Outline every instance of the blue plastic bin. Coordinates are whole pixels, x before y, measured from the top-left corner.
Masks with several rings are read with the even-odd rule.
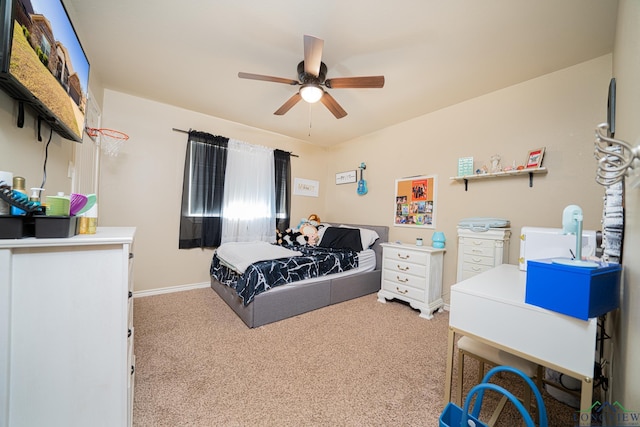
[[[550,258],[540,260],[529,260],[527,266],[525,302],[534,305],[584,320],[602,315],[617,308],[619,304],[620,282],[622,267],[618,264],[602,263],[596,268],[573,266],[555,263]]]

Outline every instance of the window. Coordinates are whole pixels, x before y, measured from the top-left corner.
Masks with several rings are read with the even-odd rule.
[[[201,132],[191,131],[188,139],[183,178],[182,208],[180,226],[179,248],[216,247],[223,241],[275,240],[275,228],[288,229],[290,218],[290,153],[279,150],[273,150]],[[246,162],[257,162],[250,165]]]

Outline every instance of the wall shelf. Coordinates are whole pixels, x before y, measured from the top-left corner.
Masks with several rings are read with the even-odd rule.
[[[465,191],[469,190],[468,189],[468,180],[474,180],[496,178],[501,178],[525,175],[529,175],[529,187],[533,187],[533,174],[547,174],[547,169],[543,167],[538,168],[530,168],[521,170],[507,171],[493,173],[479,174],[459,176],[452,177],[449,179],[459,181],[464,181],[465,187]]]

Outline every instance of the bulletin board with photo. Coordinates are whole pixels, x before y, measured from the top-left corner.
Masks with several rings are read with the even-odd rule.
[[[435,228],[437,181],[436,175],[427,175],[398,179],[396,181],[394,225],[397,226],[428,228]]]

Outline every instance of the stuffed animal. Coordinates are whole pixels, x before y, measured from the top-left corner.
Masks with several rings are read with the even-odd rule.
[[[324,226],[320,224],[320,219],[318,215],[312,213],[306,220],[304,217],[294,229],[289,228],[283,232],[276,229],[276,240],[279,245],[287,246],[296,245],[304,245],[306,244],[314,246],[318,244],[319,240],[318,230]]]
[[[276,240],[277,244],[284,246],[288,246],[301,245],[305,244],[304,236],[299,231],[295,231],[291,228],[287,228],[284,232],[280,232],[280,231],[276,229],[276,234],[277,238]]]
[[[318,244],[319,238],[318,233],[318,229],[313,225],[310,222],[303,225],[299,230],[307,244],[314,246]]]

